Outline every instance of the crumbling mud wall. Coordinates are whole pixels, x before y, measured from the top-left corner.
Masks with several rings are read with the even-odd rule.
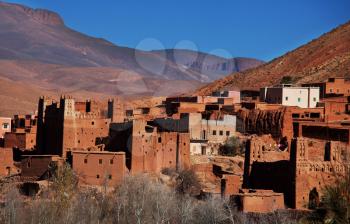
[[[282,136],[283,126],[283,121],[284,117],[285,109],[269,110],[258,110],[260,109],[253,110],[241,109],[238,113],[238,117],[242,125],[238,131],[245,133],[262,135],[263,134],[271,134],[273,137],[278,138]]]

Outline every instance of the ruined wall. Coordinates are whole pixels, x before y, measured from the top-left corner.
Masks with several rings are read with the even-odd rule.
[[[131,173],[148,172],[160,172],[164,168],[179,168],[189,166],[190,142],[188,133],[168,132],[157,132],[157,128],[152,126],[147,125],[146,121],[140,120],[135,120],[133,124],[132,141],[131,164]]]
[[[298,209],[302,209],[316,207],[321,199],[324,187],[334,184],[338,175],[343,175],[345,171],[346,160],[345,155],[349,155],[349,146],[340,142],[319,140],[304,138],[298,138],[293,143],[292,160],[292,165],[295,170],[295,188],[294,192],[295,196],[295,203],[293,207]]]
[[[40,180],[48,178],[48,173],[49,167],[53,167],[55,163],[57,165],[62,164],[63,160],[57,156],[52,155],[42,155],[38,156],[25,156],[21,161],[21,178],[24,179]]]
[[[127,171],[125,161],[125,152],[93,152],[77,151],[73,151],[72,154],[72,167],[74,171],[78,176],[79,180],[79,184],[88,185],[98,185],[115,186],[121,183]]]
[[[270,134],[274,137],[278,137],[282,136],[283,120],[284,110],[280,109],[281,110],[249,110],[243,109],[238,112],[238,117],[241,121],[243,125],[243,130],[237,130],[244,133],[255,134]]]
[[[225,174],[222,176],[221,183],[221,190],[222,194],[224,197],[228,197],[234,194],[235,194],[239,193],[239,190],[242,186],[241,176],[239,175],[229,174]]]
[[[284,198],[282,193],[276,193],[272,191],[266,190],[258,190],[250,191],[246,190],[246,191],[239,194],[235,196],[238,200],[239,208],[244,212],[245,212],[268,213],[273,212],[279,209],[283,209],[285,208],[284,203]]]
[[[289,206],[293,200],[291,195],[292,193],[291,189],[292,179],[291,177],[292,171],[289,160],[290,156],[290,153],[288,149],[281,150],[278,142],[273,139],[271,135],[265,135],[261,136],[252,136],[247,142],[246,147],[244,169],[244,178],[243,186],[244,188],[261,189],[270,189],[276,192],[283,193],[286,199],[286,202]]]

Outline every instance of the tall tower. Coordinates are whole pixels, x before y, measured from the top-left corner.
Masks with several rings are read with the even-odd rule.
[[[119,98],[115,98],[113,99],[109,99],[108,102],[108,112],[107,114],[109,119],[110,117],[111,121],[112,122],[120,123],[124,122],[125,114],[124,105],[121,99]]]
[[[59,151],[59,155],[63,156],[64,158],[66,155],[66,151],[69,146],[75,145],[76,138],[76,134],[75,132],[76,128],[75,107],[75,100],[70,96],[66,96],[62,95],[60,101],[60,136],[59,143],[60,141]]]
[[[45,150],[45,114],[46,106],[51,104],[52,102],[50,98],[45,96],[41,96],[39,99],[38,105],[37,120],[37,130],[36,143],[36,147],[38,151],[39,154],[43,154]]]

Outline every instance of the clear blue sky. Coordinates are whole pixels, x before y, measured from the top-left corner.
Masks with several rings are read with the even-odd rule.
[[[343,23],[350,20],[350,0],[216,0],[138,0],[12,0],[8,2],[15,2],[38,8],[45,8],[58,12],[63,18],[68,26],[81,32],[97,37],[102,37],[118,45],[146,49],[158,48],[163,45],[166,48],[174,48],[181,40],[188,40],[194,43],[200,51],[209,52],[213,51],[221,55],[226,56],[225,50],[232,56],[252,57],[264,60],[270,60],[287,52],[313,39]],[[161,44],[148,45],[139,43],[146,38],[153,38],[159,40]],[[224,49],[219,51],[214,49]]]

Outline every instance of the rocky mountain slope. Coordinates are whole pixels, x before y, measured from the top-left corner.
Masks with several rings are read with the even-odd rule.
[[[118,69],[117,73],[121,71],[126,71],[135,73],[144,78],[150,79],[179,80],[184,80],[206,82],[212,81],[218,78],[218,74],[207,73],[203,73],[198,69],[192,69],[190,66],[185,69],[180,65],[172,60],[155,52],[149,52],[137,50],[130,48],[117,46],[106,40],[98,38],[93,38],[73,30],[65,26],[62,18],[57,14],[53,12],[41,9],[33,9],[20,5],[0,2],[0,59],[35,61],[47,64],[53,64],[68,67],[83,67],[113,68]],[[220,61],[225,61],[226,59],[202,53],[198,54],[207,59],[206,64],[214,66]],[[192,63],[198,59],[189,56],[197,52],[185,51],[181,56],[180,60],[186,64]],[[241,59],[238,63],[240,68],[249,68],[256,65],[256,63],[250,63],[254,59]],[[191,57],[192,61],[185,61]],[[232,71],[227,71],[226,74],[230,73]]]
[[[206,94],[216,90],[237,87],[244,89],[257,89],[264,86],[268,86],[280,83],[281,79],[285,76],[290,76],[294,84],[322,81],[330,77],[345,77],[350,78],[350,22],[340,26],[316,39],[284,55],[258,67],[242,72],[235,73],[214,82],[197,90],[195,94]]]
[[[227,69],[222,71],[218,74],[214,72],[203,73],[199,61],[205,59],[205,66],[210,65],[219,68],[216,64],[231,60],[203,53],[190,51],[183,51],[178,58],[182,63],[170,59],[167,54],[153,51],[142,51],[116,45],[104,39],[91,37],[71,29],[65,25],[63,19],[56,13],[42,9],[33,9],[22,5],[9,3],[0,1],[0,84],[6,86],[9,91],[1,91],[1,98],[5,99],[0,107],[0,115],[35,110],[32,98],[24,97],[30,92],[35,97],[50,93],[54,95],[59,93],[78,95],[85,93],[88,97],[118,95],[134,97],[143,96],[162,96],[177,94],[189,91],[232,72]],[[234,60],[239,70],[247,69],[261,63],[257,60],[246,58],[239,61]],[[13,101],[18,105],[13,109]],[[198,58],[192,55],[201,55]]]

